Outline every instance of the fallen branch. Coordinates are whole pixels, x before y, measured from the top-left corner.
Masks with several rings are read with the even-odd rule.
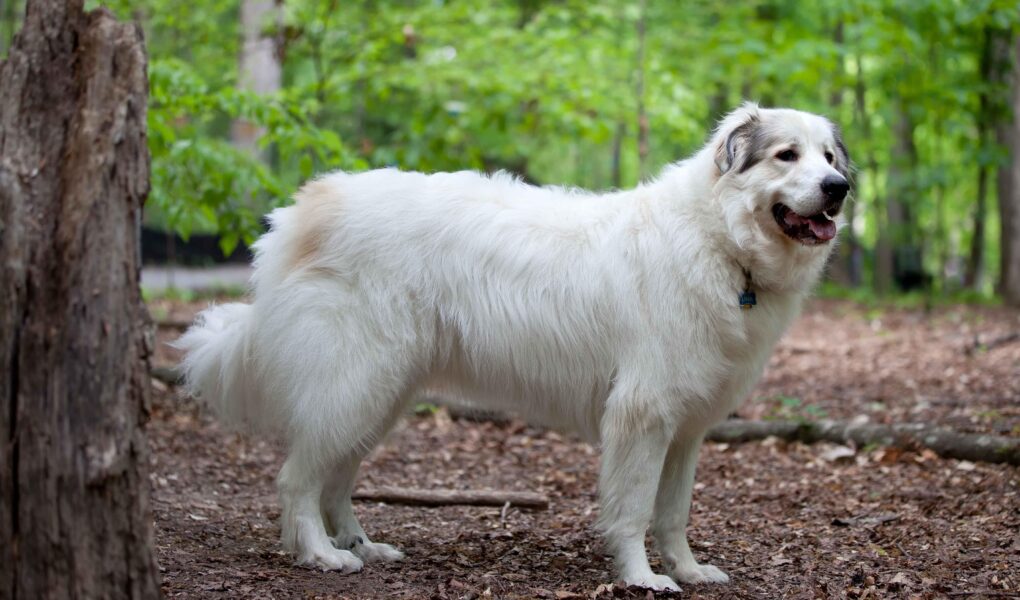
[[[156,326],[161,329],[171,329],[183,331],[189,328],[193,323],[193,321],[185,320],[165,319],[156,321]]]
[[[963,460],[1020,465],[1020,438],[983,434],[961,433],[948,429],[926,424],[856,424],[827,420],[812,422],[778,421],[755,421],[731,418],[710,429],[706,437],[709,441],[725,443],[742,443],[772,436],[791,441],[810,443],[825,441],[842,444],[853,444],[859,447],[873,444],[907,449],[928,448],[943,457]]]
[[[1011,332],[988,339],[983,339],[979,336],[975,336],[971,344],[967,345],[964,350],[966,355],[970,356],[979,351],[986,352],[1003,345],[1007,345],[1016,341],[1020,341],[1020,332]]]
[[[352,498],[356,500],[381,502],[421,506],[465,505],[478,506],[493,506],[502,507],[508,504],[516,507],[542,510],[547,508],[549,503],[548,498],[542,494],[530,492],[495,490],[431,490],[407,488],[383,487],[370,490],[360,490],[353,493]]]

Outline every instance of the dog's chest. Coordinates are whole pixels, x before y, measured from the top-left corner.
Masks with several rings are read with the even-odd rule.
[[[757,302],[752,308],[738,309],[740,314],[736,324],[739,334],[733,337],[724,350],[729,361],[737,368],[746,367],[756,371],[760,369],[796,313],[799,302],[792,296],[758,291]]]

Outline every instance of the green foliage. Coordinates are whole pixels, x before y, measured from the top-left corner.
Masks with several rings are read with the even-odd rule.
[[[336,134],[314,127],[304,116],[306,111],[299,100],[260,97],[231,86],[214,88],[204,82],[197,70],[175,58],[153,60],[150,69],[150,108],[148,122],[153,165],[151,203],[168,225],[186,239],[193,230],[220,231],[223,250],[228,255],[241,238],[250,245],[259,229],[259,219],[266,209],[283,201],[298,178],[310,177],[315,163],[330,165],[354,164]],[[279,175],[257,157],[234,147],[224,137],[207,135],[208,131],[238,118],[266,130],[260,141],[265,146],[274,144],[276,151],[296,160],[297,170]]]
[[[955,305],[996,306],[1001,305],[1001,300],[990,293],[968,289],[960,289],[952,290],[936,296],[921,290],[881,295],[869,287],[847,287],[831,282],[823,282],[816,291],[816,295],[821,298],[840,300],[850,300],[858,306],[879,311],[890,308],[909,309],[930,308]]]
[[[262,33],[275,38],[283,69],[283,89],[262,98],[237,90],[240,43],[239,0],[199,0],[186,6],[170,0],[110,0],[107,4],[123,17],[138,17],[145,27],[151,56],[150,146],[153,158],[153,192],[148,218],[187,235],[193,231],[220,231],[225,250],[259,233],[259,218],[270,208],[285,202],[300,182],[320,170],[395,166],[417,170],[510,169],[538,182],[598,188],[630,185],[699,147],[716,117],[746,98],[828,114],[842,125],[857,168],[854,232],[865,248],[865,267],[870,270],[879,233],[889,232],[885,207],[892,197],[906,206],[912,216],[903,234],[922,245],[924,266],[944,291],[951,292],[970,248],[979,168],[1002,165],[1007,152],[981,130],[982,96],[991,99],[986,118],[1002,119],[1005,90],[981,72],[981,53],[987,35],[1015,32],[1020,16],[1017,0],[821,0],[812,4],[787,0],[740,0],[726,4],[649,2],[643,15],[639,2],[619,0],[429,0],[287,0],[279,23],[265,23]],[[261,156],[253,156],[230,145],[231,123],[240,119],[263,129]],[[644,171],[638,160],[637,72],[642,71],[651,148]],[[997,221],[991,204],[986,225],[986,270],[998,261]],[[646,60],[637,65],[637,24],[646,22]],[[908,134],[916,156],[905,155],[896,139]]]

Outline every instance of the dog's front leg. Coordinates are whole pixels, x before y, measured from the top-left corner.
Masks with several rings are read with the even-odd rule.
[[[603,420],[602,429],[603,454],[599,485],[601,508],[599,524],[614,558],[618,576],[628,585],[635,585],[656,590],[680,590],[670,576],[653,574],[648,562],[644,541],[646,530],[651,519],[656,491],[672,432],[666,426],[656,425],[635,429],[632,421],[621,415],[614,415],[611,408]]]
[[[686,583],[727,582],[729,577],[715,566],[698,564],[689,547],[686,531],[691,503],[695,469],[703,435],[685,435],[681,433],[671,443],[666,458],[655,503],[653,533],[664,562],[673,578]]]

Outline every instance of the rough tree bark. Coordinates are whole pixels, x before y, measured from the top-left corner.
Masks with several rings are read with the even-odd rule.
[[[151,520],[148,506],[147,447],[140,425],[147,415],[149,342],[145,339],[145,311],[139,294],[139,227],[142,203],[148,192],[149,170],[145,131],[147,90],[145,51],[139,27],[119,23],[104,9],[85,14],[81,0],[28,0],[25,20],[6,61],[0,63],[0,436],[0,598],[146,598],[159,596],[158,576],[151,548]]]
[[[1009,72],[1009,105],[1013,118],[1007,118],[997,129],[997,138],[999,143],[1009,150],[1009,160],[998,169],[998,201],[1000,213],[1001,238],[1001,264],[999,288],[1005,302],[1012,306],[1020,307],[1020,35],[1014,35],[1010,43],[1004,44],[1004,54],[1012,54],[1012,67]]]

